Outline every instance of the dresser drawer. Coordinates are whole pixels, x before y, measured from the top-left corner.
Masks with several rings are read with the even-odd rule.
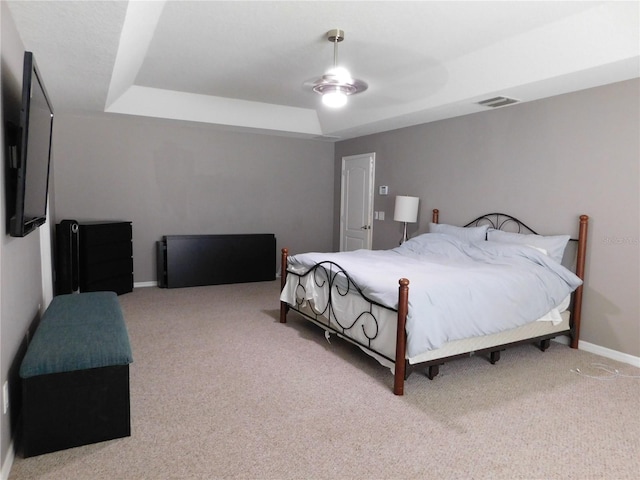
[[[81,246],[80,248],[81,254],[86,264],[89,265],[123,259],[132,257],[132,243],[130,239],[129,240],[112,243],[104,244],[97,248],[90,246]]]
[[[80,231],[80,248],[95,246],[124,241],[131,241],[132,235],[132,226],[131,222],[107,222],[105,223],[82,223],[79,225]]]

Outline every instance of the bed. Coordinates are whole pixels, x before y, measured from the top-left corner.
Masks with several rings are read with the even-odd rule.
[[[567,235],[541,235],[513,216],[501,213],[484,214],[461,227],[439,223],[439,211],[434,209],[429,233],[415,236],[398,247],[388,250],[360,250],[352,252],[290,254],[287,248],[282,248],[281,269],[280,322],[286,323],[288,311],[293,310],[325,330],[325,336],[336,335],[354,344],[394,373],[394,394],[403,395],[405,381],[413,370],[424,369],[431,380],[446,361],[483,353],[493,365],[500,359],[500,352],[511,346],[526,343],[537,343],[543,352],[554,337],[569,336],[571,348],[578,348],[587,240],[588,216],[579,216],[577,239]]]

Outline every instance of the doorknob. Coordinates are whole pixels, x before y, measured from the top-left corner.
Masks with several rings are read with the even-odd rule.
[[[368,225],[364,225],[366,226],[362,226],[361,229],[366,230],[370,229],[371,227]]]

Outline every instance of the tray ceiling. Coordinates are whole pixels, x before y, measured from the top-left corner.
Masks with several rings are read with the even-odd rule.
[[[227,129],[336,140],[487,110],[477,102],[501,95],[525,102],[640,76],[640,17],[639,2],[486,2],[376,1],[372,2],[278,1],[168,1],[7,1],[26,49],[34,52],[56,111],[106,112],[208,123]],[[339,63],[370,85],[367,91],[350,98],[347,107],[330,111],[303,82],[321,75],[333,64],[333,47],[326,39],[326,32],[336,27],[345,30],[345,40],[339,46]]]

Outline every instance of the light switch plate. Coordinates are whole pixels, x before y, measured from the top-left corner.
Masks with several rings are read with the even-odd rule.
[[[388,195],[388,186],[384,185],[386,186],[379,186],[379,195]]]

